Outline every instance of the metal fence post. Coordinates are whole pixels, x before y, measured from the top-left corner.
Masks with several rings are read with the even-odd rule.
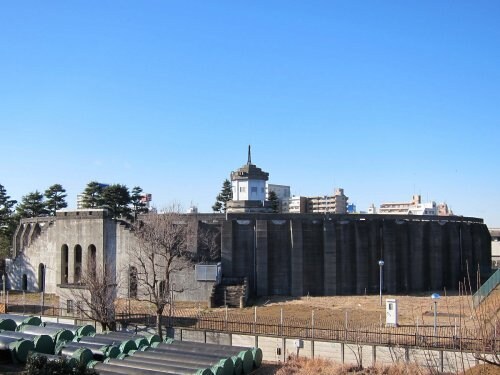
[[[254,319],[253,332],[255,335],[256,331],[257,317],[257,306],[255,306],[254,309]]]
[[[281,337],[283,334],[283,308],[281,308],[280,311],[280,328],[279,333]]]
[[[228,325],[228,307],[226,303],[225,310],[225,328],[227,331]]]

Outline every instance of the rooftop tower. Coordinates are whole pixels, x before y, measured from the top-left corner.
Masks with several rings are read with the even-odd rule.
[[[251,147],[249,144],[247,163],[235,171],[231,172],[231,178],[233,198],[228,204],[228,212],[270,212],[270,208],[266,199],[266,183],[269,177],[269,173],[263,171],[254,164],[252,164],[251,155]]]

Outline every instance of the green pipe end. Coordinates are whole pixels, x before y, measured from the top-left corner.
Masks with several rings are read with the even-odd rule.
[[[257,368],[261,366],[263,357],[263,353],[261,349],[259,348],[254,348],[253,350],[252,348],[252,353],[254,361],[254,366]]]
[[[10,344],[9,347],[11,348],[11,352],[15,360],[20,363],[26,363],[27,358],[30,351],[34,350],[34,344],[33,342],[29,340],[25,340],[21,339]]]
[[[93,354],[91,350],[87,348],[80,348],[75,351],[71,357],[71,358],[75,358],[79,363],[81,363],[85,365],[89,363],[89,362],[93,360]]]

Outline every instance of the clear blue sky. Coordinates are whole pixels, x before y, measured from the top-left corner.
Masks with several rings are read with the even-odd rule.
[[[326,195],[341,186],[360,211],[387,201],[409,201],[413,193],[421,193],[424,200],[446,201],[458,215],[482,217],[490,227],[500,227],[500,1],[159,1],[1,1],[0,5],[0,182],[15,200],[36,189],[40,191],[57,182],[67,188],[69,207],[76,207],[76,196],[92,180],[138,186],[153,194],[153,203],[160,208],[177,201],[187,208],[191,203],[208,212],[225,178],[246,162],[247,144],[252,144],[253,162],[270,174],[270,183],[290,185],[295,195]]]

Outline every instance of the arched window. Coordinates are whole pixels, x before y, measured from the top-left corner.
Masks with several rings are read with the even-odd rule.
[[[81,277],[82,257],[82,247],[78,244],[76,244],[74,250],[74,283],[80,283],[81,281]]]
[[[67,284],[68,282],[68,269],[69,253],[69,249],[67,244],[63,244],[61,248],[61,283],[63,284]]]
[[[168,298],[167,297],[166,293],[168,292],[166,289],[166,282],[167,281],[163,280],[159,282],[159,294],[160,298],[164,299]]]
[[[28,287],[28,283],[27,276],[26,274],[23,274],[22,279],[22,289],[23,291],[27,291]]]
[[[133,266],[132,265],[129,269],[129,298],[137,298],[137,268]]]
[[[96,250],[96,246],[92,244],[88,246],[88,253],[87,266],[89,274],[95,276],[96,274],[96,269],[97,263],[96,256],[97,258]]]
[[[45,274],[46,270],[44,264],[42,263],[40,263],[38,269],[38,283],[39,291],[41,292],[45,291]]]

